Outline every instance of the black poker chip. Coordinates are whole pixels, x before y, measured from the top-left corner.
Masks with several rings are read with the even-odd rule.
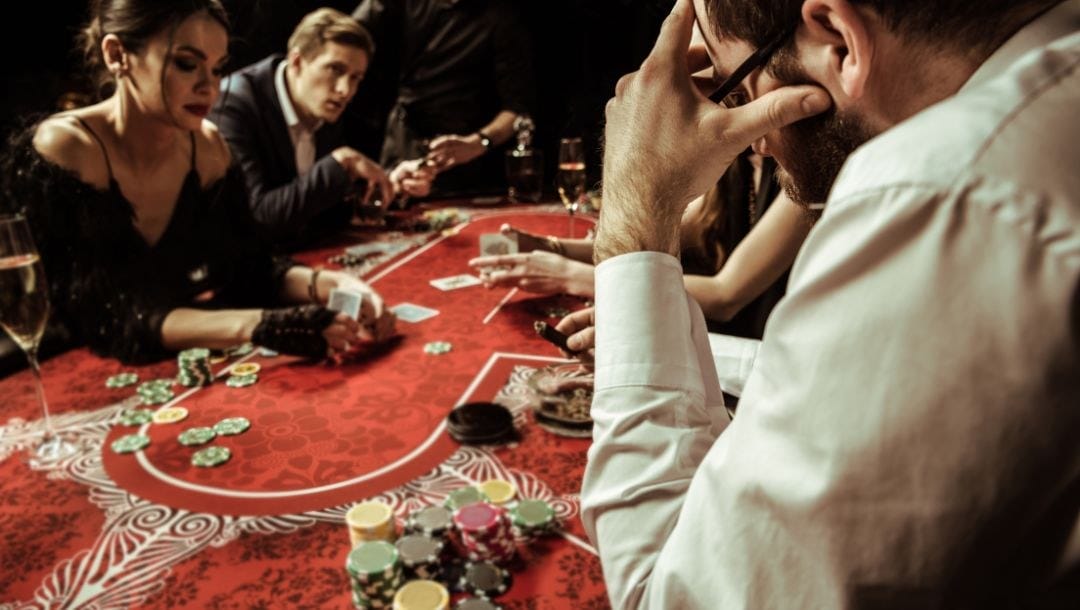
[[[466,597],[457,602],[453,609],[458,610],[503,610],[501,606],[488,599],[477,597]]]
[[[493,598],[505,593],[511,587],[511,574],[488,560],[466,564],[465,570],[460,580],[461,588],[467,592],[479,597]]]
[[[454,440],[466,444],[491,444],[510,439],[514,432],[513,417],[509,409],[500,404],[489,402],[474,402],[455,407],[447,417],[447,431]]]

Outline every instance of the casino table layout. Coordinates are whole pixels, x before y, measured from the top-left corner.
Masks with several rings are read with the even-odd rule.
[[[554,321],[585,302],[568,296],[542,296],[476,285],[442,292],[430,280],[471,272],[465,262],[478,253],[479,236],[506,222],[542,234],[567,235],[567,216],[543,206],[530,208],[462,209],[469,220],[441,232],[389,236],[386,259],[364,273],[390,306],[405,302],[439,310],[439,315],[417,323],[398,321],[399,338],[338,364],[312,363],[255,350],[212,365],[215,381],[202,389],[173,386],[175,397],[167,404],[185,406],[189,416],[180,422],[123,426],[120,413],[140,403],[134,387],[106,388],[105,378],[124,371],[137,372],[140,381],[176,376],[176,360],[133,368],[78,348],[53,358],[41,367],[55,425],[80,448],[74,456],[47,466],[30,464],[27,452],[44,430],[29,371],[0,380],[0,586],[0,607],[348,608],[352,605],[345,561],[350,546],[344,513],[360,500],[377,499],[392,505],[399,522],[416,508],[441,503],[453,489],[497,478],[513,482],[520,497],[544,499],[552,505],[562,526],[552,536],[520,541],[511,590],[497,600],[505,608],[608,608],[599,562],[580,525],[578,493],[589,440],[554,436],[534,425],[528,404],[536,391],[528,381],[534,370],[566,361],[532,329],[536,320]],[[445,417],[454,406],[474,401],[498,401],[512,411],[517,435],[510,444],[470,446],[457,444],[445,431]],[[216,468],[198,468],[190,463],[196,448],[179,444],[179,432],[239,415],[252,422],[248,432],[211,441],[232,451],[231,460]],[[259,364],[258,381],[249,387],[227,387],[227,368],[240,362]],[[114,440],[131,433],[147,434],[151,443],[141,451],[122,455],[109,449]],[[333,268],[327,261],[347,243],[298,255],[302,262]],[[426,353],[425,344],[445,340],[452,348],[445,354]],[[575,226],[579,235],[592,226],[593,220],[580,216]]]

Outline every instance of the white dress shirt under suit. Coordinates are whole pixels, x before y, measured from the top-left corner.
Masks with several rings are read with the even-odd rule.
[[[732,423],[727,423],[701,311],[683,288],[679,263],[669,255],[643,251],[610,259],[597,266],[597,343],[594,441],[582,489],[583,521],[600,554],[614,607],[671,609],[990,608],[1059,602],[1051,607],[1080,608],[1080,266],[1080,0],[1068,0],[1033,21],[993,54],[959,92],[870,141],[849,159],[792,270],[787,296],[772,314]]]

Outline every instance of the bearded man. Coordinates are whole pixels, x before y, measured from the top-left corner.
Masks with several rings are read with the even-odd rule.
[[[588,346],[595,325],[596,390],[592,411],[595,427],[581,498],[583,522],[600,555],[612,605],[617,608],[1080,608],[1080,208],[1080,1],[1012,0],[679,0],[640,71],[622,78],[607,109],[603,212],[596,237],[596,309],[563,319],[572,350]],[[685,293],[678,261],[678,222],[683,210],[747,145],[778,160],[793,198],[827,203],[793,266],[787,295],[774,311],[750,370],[734,421],[728,423],[700,309]],[[714,73],[708,88],[692,75],[709,65]]]

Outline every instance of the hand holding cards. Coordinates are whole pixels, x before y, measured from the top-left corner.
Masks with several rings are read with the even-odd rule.
[[[327,304],[327,308],[331,310],[340,312],[345,314],[354,320],[360,321],[360,315],[363,298],[363,293],[351,290],[334,288],[330,292]]]

